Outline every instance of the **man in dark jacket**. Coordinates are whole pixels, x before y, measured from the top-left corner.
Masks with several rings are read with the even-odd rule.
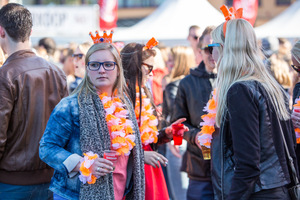
[[[48,188],[54,170],[48,166],[39,159],[39,142],[44,132],[48,120],[52,111],[58,102],[64,97],[68,95],[66,80],[63,71],[41,58],[36,56],[30,49],[29,37],[32,29],[32,18],[31,14],[26,8],[19,4],[10,3],[0,8],[0,46],[8,56],[4,64],[0,69],[0,177],[0,200],[11,199],[51,199],[52,195]]]
[[[203,109],[208,101],[213,90],[212,83],[215,79],[217,74],[212,73],[215,67],[215,63],[212,56],[208,50],[207,45],[212,43],[211,33],[215,27],[207,27],[203,33],[199,40],[198,47],[203,60],[197,68],[190,71],[190,75],[187,76],[180,82],[177,93],[174,106],[174,112],[172,118],[172,122],[180,118],[184,118],[188,119],[184,123],[190,130],[184,134],[184,139],[188,142],[187,149],[183,157],[182,166],[181,170],[188,172],[189,184],[187,194],[187,200],[200,200],[213,199],[213,191],[211,182],[210,161],[203,160],[202,152],[195,143],[196,135],[200,130],[201,115],[204,115]]]

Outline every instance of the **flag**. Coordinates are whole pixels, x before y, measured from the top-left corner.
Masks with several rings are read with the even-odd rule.
[[[118,0],[99,0],[98,5],[99,3],[100,9],[100,29],[103,30],[110,30],[117,27],[117,21],[118,17],[117,16],[118,4]]]
[[[239,8],[243,8],[243,19],[247,20],[249,22],[253,25],[254,25],[256,19],[258,7],[258,0],[233,0],[233,7],[237,10]]]

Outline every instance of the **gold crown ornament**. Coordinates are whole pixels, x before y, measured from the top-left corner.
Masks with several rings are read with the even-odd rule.
[[[103,36],[101,37],[98,32],[99,31],[95,31],[96,35],[94,37],[93,34],[90,32],[89,34],[92,39],[94,43],[94,44],[101,43],[112,43],[112,38],[114,31],[113,33],[113,29],[110,33],[110,35],[107,35],[106,30],[103,31]]]

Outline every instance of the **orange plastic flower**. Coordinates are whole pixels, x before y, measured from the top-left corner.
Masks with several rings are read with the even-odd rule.
[[[91,177],[91,181],[88,181],[89,184],[94,184],[95,183],[97,178],[93,175]]]
[[[88,168],[84,167],[84,162],[82,162],[80,168],[80,170],[84,176],[89,176],[91,172],[90,171]]]
[[[120,131],[124,129],[124,126],[120,125],[112,125],[111,128],[111,132]]]
[[[201,129],[200,133],[207,134],[212,134],[215,130],[214,126],[202,126]]]

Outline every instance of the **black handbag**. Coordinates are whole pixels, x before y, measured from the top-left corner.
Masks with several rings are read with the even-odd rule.
[[[279,124],[280,130],[284,144],[286,153],[288,158],[288,165],[291,171],[291,175],[294,185],[292,187],[288,188],[289,193],[292,200],[300,200],[300,186],[296,171],[295,166],[294,168],[293,160],[290,155],[286,142],[282,129],[279,119],[277,118]]]

